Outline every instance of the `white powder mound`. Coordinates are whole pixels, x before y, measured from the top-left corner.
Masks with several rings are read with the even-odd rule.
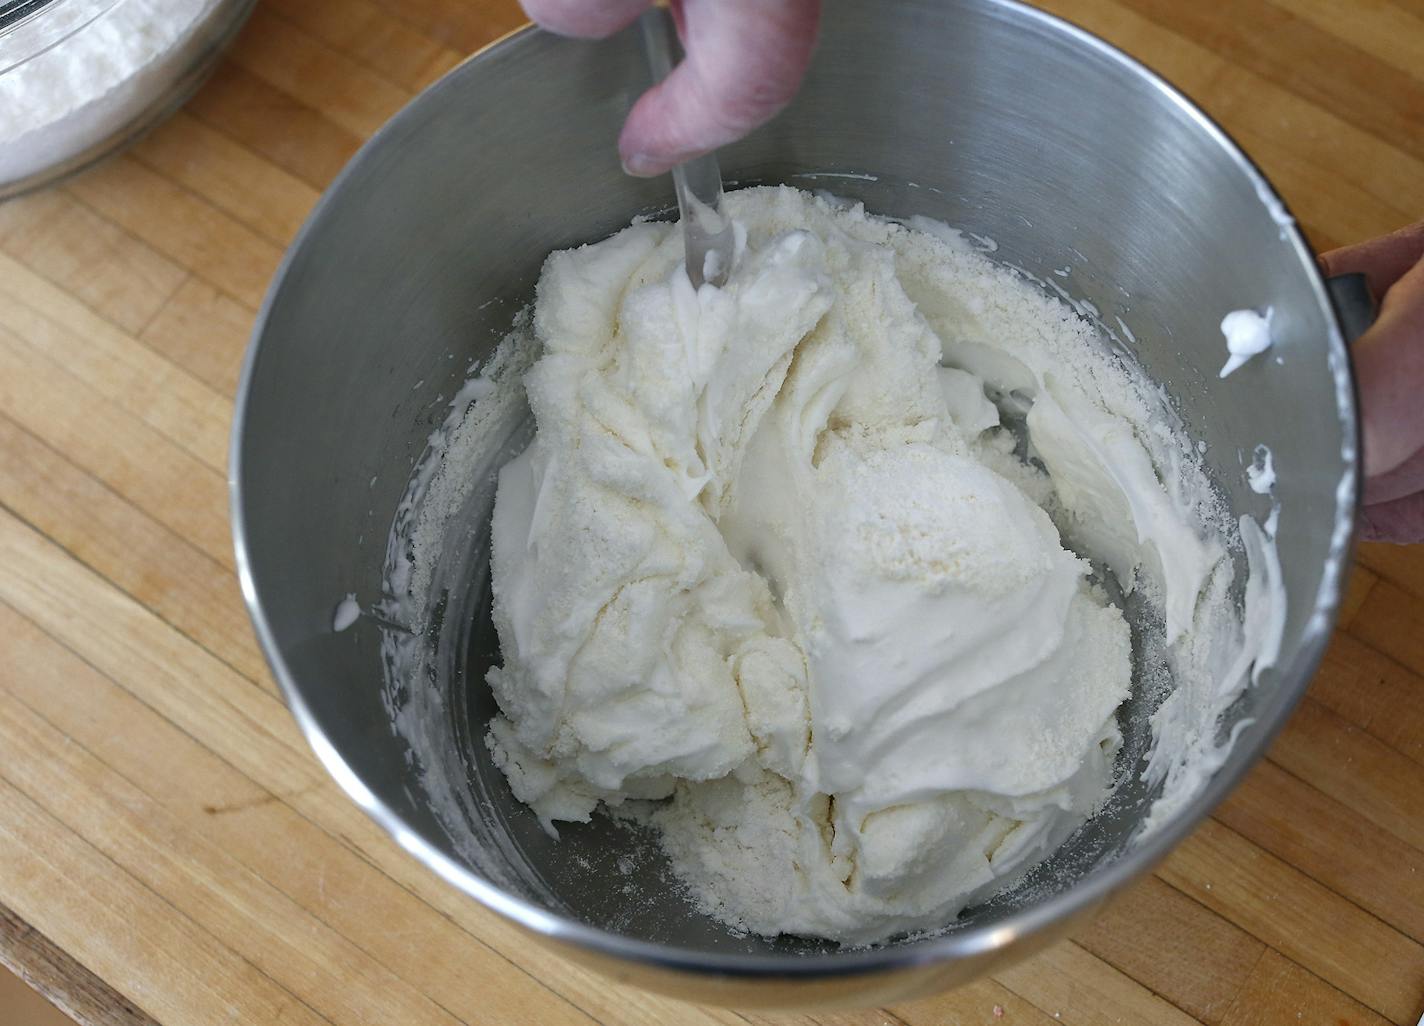
[[[205,44],[198,31],[225,0],[123,0],[47,50],[0,74],[0,186],[24,179],[86,152],[118,131],[157,102],[194,61]],[[64,7],[41,14],[46,19],[66,13]]]
[[[552,833],[605,807],[655,823],[676,871],[703,909],[736,930],[864,942],[948,925],[961,909],[1002,889],[1052,852],[1109,795],[1120,739],[1114,713],[1132,688],[1166,685],[1151,677],[1131,682],[1129,630],[1075,551],[1099,561],[1161,617],[1143,627],[1143,666],[1170,667],[1172,692],[1153,718],[1148,783],[1164,786],[1146,829],[1169,820],[1224,759],[1215,724],[1257,668],[1272,660],[1282,627],[1272,526],[1226,516],[1190,443],[1156,390],[1113,357],[1096,330],[1067,306],[928,221],[909,227],[867,215],[859,206],[783,188],[731,193],[726,203],[747,242],[724,289],[689,286],[677,226],[640,223],[603,242],[549,257],[533,310],[461,394],[417,469],[392,531],[385,614],[417,631],[387,638],[393,684],[408,691],[396,725],[420,751],[444,701],[419,670],[434,581],[466,495],[511,453],[524,386],[538,425],[535,441],[501,470],[492,527],[494,613],[504,664],[489,675],[500,708],[485,742],[513,789]],[[432,801],[456,823],[463,770],[442,776],[436,759],[425,770]],[[1247,530],[1246,622],[1233,602],[1228,542]],[[493,873],[496,867],[476,843],[467,856]]]

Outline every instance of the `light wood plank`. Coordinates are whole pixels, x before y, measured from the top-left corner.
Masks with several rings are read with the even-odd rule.
[[[1321,669],[1311,687],[1310,696],[1341,717],[1363,728],[1373,736],[1418,763],[1424,763],[1424,678],[1346,633],[1337,633],[1325,655]]]
[[[1424,19],[1424,0],[1389,0],[1390,5],[1412,15],[1418,19]]]
[[[294,878],[309,878],[306,886],[315,886],[315,869],[328,857],[327,844],[317,834],[301,834],[303,820],[289,809],[286,818],[265,819],[264,805],[284,803],[283,793],[273,793],[232,767],[194,737],[84,659],[10,605],[0,604],[0,620],[16,672],[0,679],[7,700],[26,705],[163,804],[171,814],[192,813],[194,832],[226,844],[236,842],[235,853],[244,852],[263,842],[257,831],[262,827],[292,829],[291,841],[276,858],[301,864]],[[335,786],[318,778],[309,786],[326,788]]]
[[[1358,546],[1356,555],[1359,562],[1387,580],[1418,598],[1424,598],[1424,545],[1401,545],[1367,542]]]
[[[472,52],[527,21],[519,7],[509,0],[405,0],[396,10],[398,16],[426,35],[456,50]]]
[[[970,1026],[976,1024],[1051,1026],[1070,1021],[1060,1009],[1056,1017],[993,979],[980,979],[938,996],[895,1004],[887,1008],[836,1010],[817,1009],[805,1012],[741,1010],[738,1014],[742,1020],[755,1026]]]
[[[312,757],[280,699],[241,676],[178,632],[9,513],[0,509],[0,556],[14,572],[0,578],[0,598],[69,647],[74,653],[119,682],[193,736],[226,753],[241,755],[240,765],[261,767],[277,793],[304,791],[325,780],[325,773]]]
[[[379,963],[297,903],[239,865],[216,844],[185,828],[156,802],[51,725],[20,705],[0,704],[0,741],[37,754],[5,770],[7,780],[33,798],[39,797],[64,824],[153,891],[330,1022],[380,1026],[393,1021],[456,1026],[461,1020]],[[465,1009],[466,1016],[511,1024],[588,1023],[588,1019],[544,991],[542,1002],[528,990],[512,1000],[507,992],[485,992],[481,1005]]]
[[[66,372],[4,328],[0,326],[0,407],[8,416],[161,523],[185,537],[226,567],[233,566],[230,531],[226,519],[226,483],[223,475]]]
[[[1291,135],[1284,142],[1277,134],[1267,135],[1246,127],[1233,116],[1223,117],[1249,156],[1256,161],[1297,217],[1320,219],[1327,234],[1333,239],[1349,244],[1387,233],[1415,220],[1394,202],[1374,195],[1366,188],[1342,176],[1317,154],[1297,153],[1299,140],[1310,137],[1303,134]],[[1239,103],[1249,106],[1258,86],[1253,80],[1240,86]],[[1229,74],[1228,82],[1237,77]]]
[[[7,968],[50,1004],[42,1006],[48,1012],[53,1012],[50,1005],[86,1026],[161,1026],[156,1021],[6,907],[0,905],[0,969]],[[6,984],[0,983],[0,1005],[14,1015],[13,998],[6,998]],[[23,1018],[17,1026],[26,1026]]]
[[[1128,1022],[1145,1026],[1192,1026],[1196,1020],[1153,993],[1149,989],[1072,942],[1060,942],[1023,964],[996,973],[994,978],[1039,1008],[1052,1013],[1064,1023],[1094,1026]]]
[[[164,1023],[282,1023],[286,1026],[320,1026],[328,1022],[225,946],[91,847],[8,781],[0,770],[0,862],[7,870],[0,874],[0,900],[130,1000]],[[75,881],[103,881],[103,887],[75,887]]]
[[[1028,1001],[991,979],[977,981],[935,998],[895,1005],[888,1010],[897,1021],[916,1026],[1016,1026],[1023,1023],[1032,1026],[1055,1026],[1063,1021],[1061,1011],[1057,1017]],[[833,1013],[817,1013],[816,1020],[824,1026],[858,1026],[848,1014],[844,1022]],[[767,1026],[777,1026],[776,1016],[766,1019]]]
[[[1304,780],[1416,850],[1424,853],[1424,767],[1312,700],[1304,700],[1271,749],[1271,758],[1290,772]]]
[[[1424,599],[1411,594],[1390,581],[1381,580],[1370,592],[1351,626],[1351,634],[1418,674],[1424,674]]]
[[[872,1009],[868,1008],[827,1011],[805,1012],[779,1010],[769,1011],[746,1009],[725,1012],[727,1026],[905,1026],[904,1020],[884,1009]],[[693,1009],[702,1007],[684,1003],[683,1008]]]
[[[0,202],[0,249],[82,302],[120,328],[132,333],[141,330],[186,277],[186,269],[63,193],[50,190]]]
[[[1292,960],[1389,1019],[1402,1022],[1424,1002],[1424,947],[1219,823],[1209,820],[1171,854],[1158,873],[1164,880],[1265,942]]]
[[[269,8],[327,45],[348,56],[400,87],[410,91],[416,90],[431,67],[441,60],[463,55],[420,33],[397,17],[388,7],[366,0],[270,0]]]
[[[315,188],[323,189],[356,152],[364,138],[336,124],[295,97],[280,90],[230,60],[224,60],[184,111],[218,130]]]
[[[1324,33],[1388,63],[1392,68],[1415,80],[1424,80],[1424,19],[1419,12],[1410,12],[1387,0],[1353,0],[1348,9],[1348,16],[1343,16],[1340,4],[1334,0],[1271,0],[1272,5],[1285,10]]]
[[[201,197],[274,244],[284,247],[292,238],[319,197],[318,190],[244,146],[189,115],[180,111],[139,143],[131,153],[139,161]]]
[[[1331,210],[1331,223],[1338,226],[1346,204],[1365,203],[1384,226],[1376,228],[1363,221],[1360,227],[1369,235],[1415,220],[1424,189],[1418,177],[1422,161],[1419,154],[1405,151],[1401,141],[1378,138],[1348,118],[1342,118],[1240,66],[1227,65],[1213,83],[1209,94],[1211,112],[1250,140],[1271,147],[1261,155],[1269,173],[1273,157],[1293,159],[1299,194],[1313,210]]]
[[[234,397],[254,318],[252,311],[200,278],[190,276],[157,313],[140,336],[142,341],[226,398]]]
[[[78,559],[246,677],[276,692],[246,616],[238,584],[230,569],[193,547],[187,540],[150,517],[0,413],[0,499],[11,512],[28,522]]]
[[[992,980],[981,979],[938,996],[894,1005],[888,1008],[844,1009],[816,1009],[802,1012],[781,1010],[765,1011],[743,1009],[738,1012],[739,1021],[755,1026],[966,1026],[983,1023],[1006,1024],[1030,1024],[1034,1026],[1057,1026],[1060,1021]]]
[[[92,209],[255,310],[282,255],[282,248],[128,155],[119,156],[72,180],[65,188]]]
[[[1373,1011],[1327,984],[1273,950],[1268,950],[1252,971],[1250,978],[1222,1026],[1278,1026],[1295,1023],[1301,1026],[1385,1026],[1387,1021]]]
[[[1075,937],[1080,945],[1204,1023],[1217,1026],[1266,948],[1263,943],[1154,876],[1143,880],[1116,896],[1097,920]]]
[[[0,324],[104,399],[161,433],[165,438],[217,471],[224,472],[233,407],[231,401],[139,341],[117,329],[54,286],[4,255],[0,255]]]
[[[396,85],[259,6],[227,58],[290,96],[296,97],[334,123],[362,137],[370,136],[410,99],[411,92]]]
[[[1215,812],[1215,819],[1417,941],[1424,941],[1424,854],[1269,760],[1259,765]]]

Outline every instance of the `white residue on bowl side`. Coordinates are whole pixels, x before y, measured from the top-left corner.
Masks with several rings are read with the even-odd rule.
[[[333,615],[332,626],[333,631],[338,632],[344,631],[353,625],[361,615],[361,610],[354,593],[347,593],[343,599],[336,605]]]
[[[1220,329],[1226,341],[1229,357],[1219,373],[1219,377],[1224,379],[1244,364],[1252,357],[1268,349],[1273,341],[1271,331],[1273,308],[1268,307],[1264,315],[1252,309],[1234,310],[1227,314],[1221,322]]]

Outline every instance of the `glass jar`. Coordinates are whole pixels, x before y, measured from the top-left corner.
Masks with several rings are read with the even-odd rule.
[[[0,0],[0,198],[23,192],[79,170],[122,147],[167,116],[195,91],[250,11],[255,0]]]

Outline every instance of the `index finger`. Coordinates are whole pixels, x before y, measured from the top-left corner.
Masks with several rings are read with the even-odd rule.
[[[1336,249],[1321,255],[1320,260],[1326,273],[1330,276],[1364,272],[1369,288],[1377,303],[1381,301],[1388,288],[1424,257],[1424,221],[1365,242]]]
[[[618,144],[626,167],[633,174],[654,175],[742,136],[774,116],[793,96],[810,61],[815,42],[820,0],[681,0],[679,20],[688,56],[664,81],[644,94],[631,111]]]

